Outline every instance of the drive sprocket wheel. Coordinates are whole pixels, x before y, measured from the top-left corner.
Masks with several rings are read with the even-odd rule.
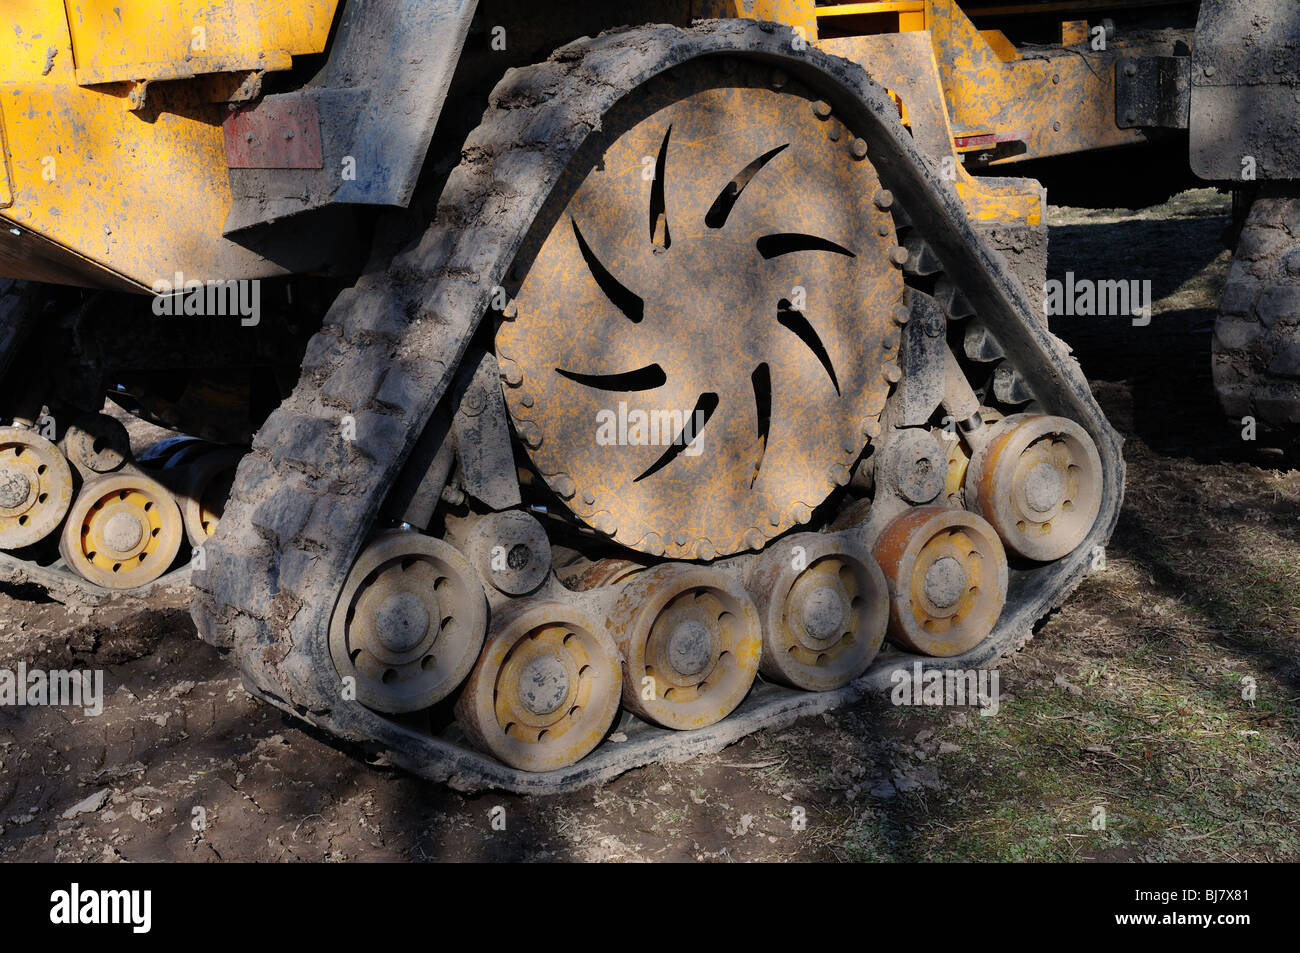
[[[130,589],[152,582],[168,570],[177,555],[183,536],[183,525],[178,505],[168,490],[156,481],[138,474],[120,474],[96,479],[85,484],[71,508],[60,539],[60,550],[67,564],[88,581],[109,589]]]
[[[355,679],[355,700],[375,710],[392,714],[415,712],[429,707],[446,697],[467,677],[483,644],[487,622],[487,599],[468,560],[449,543],[413,532],[394,532],[379,536],[366,547],[350,572],[331,619],[329,642],[331,656],[338,675]]]
[[[506,309],[496,340],[509,412],[531,458],[552,489],[583,519],[618,542],[654,555],[703,559],[755,548],[809,518],[813,509],[849,477],[850,468],[872,435],[897,366],[896,316],[902,300],[901,261],[889,205],[864,143],[832,115],[830,107],[788,77],[755,65],[714,61],[686,66],[629,96],[603,120],[604,137],[571,166],[570,191],[538,237],[512,307]]]
[[[506,764],[527,771],[548,771],[572,764],[590,752],[602,739],[618,710],[621,682],[617,647],[596,618],[579,607],[555,602],[542,602],[495,620],[486,644],[456,704],[457,719],[473,742]]]
[[[0,427],[0,549],[7,550],[20,548],[37,542],[55,530],[71,504],[73,496],[73,476],[68,462],[54,444],[34,431],[19,427]]]

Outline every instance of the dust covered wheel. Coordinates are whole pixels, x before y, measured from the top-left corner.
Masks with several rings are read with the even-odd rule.
[[[130,589],[152,582],[168,570],[175,559],[182,541],[183,529],[179,507],[169,491],[155,480],[136,474],[121,474],[96,479],[85,484],[71,508],[60,541],[61,552],[67,564],[88,581],[109,589]]]
[[[509,413],[538,470],[571,510],[619,543],[658,556],[704,560],[766,545],[768,540],[809,519],[814,508],[849,479],[850,468],[871,436],[897,368],[897,315],[903,288],[889,193],[883,189],[866,147],[814,93],[756,63],[687,65],[637,91],[601,121],[603,133],[572,167],[576,190],[545,233],[529,238],[538,250],[515,266],[525,276],[495,338]]]
[[[1088,536],[1100,510],[1102,491],[1102,465],[1094,443],[1081,426],[1065,418],[1041,415],[1016,415],[994,424],[983,448],[971,459],[966,478],[967,498],[973,508],[989,521],[1010,551],[1037,561],[1051,561],[1069,554]]]
[[[330,652],[338,675],[355,679],[355,698],[365,706],[391,715],[426,709],[449,695],[465,679],[482,647],[487,621],[487,606],[482,587],[467,559],[446,542],[412,532],[393,532],[374,539],[358,558],[350,572],[332,616],[329,633]]]
[[[766,676],[804,690],[822,691],[841,687],[867,670],[885,639],[889,605],[888,589],[883,574],[871,554],[840,538],[819,534],[795,534],[766,551],[748,579],[746,585],[758,608],[763,622],[763,650],[760,668]]]
[[[673,729],[701,728],[722,720],[743,700],[757,674],[763,639],[757,610],[743,588],[718,569],[670,563],[641,573],[626,583],[612,612],[614,636],[623,654],[623,700],[626,707],[649,720]]]
[[[461,726],[476,745],[511,767],[534,772],[553,770],[574,763],[591,751],[607,732],[618,709],[620,692],[619,651],[598,620],[580,607],[544,601],[494,621],[493,629],[456,705]]]
[[[73,476],[68,462],[53,443],[33,431],[18,427],[0,427],[0,550],[17,549],[37,542],[56,530],[71,504],[73,497]]]
[[[228,447],[205,454],[192,464],[184,484],[181,506],[187,538],[192,546],[200,546],[215,532],[231,489],[238,465],[246,451]]]
[[[975,647],[991,634],[1006,601],[1008,570],[1004,548],[994,529],[981,517],[968,511],[937,507],[917,507],[894,518],[875,543],[874,554],[888,582],[890,593],[889,638],[903,647],[931,656],[952,657]]]

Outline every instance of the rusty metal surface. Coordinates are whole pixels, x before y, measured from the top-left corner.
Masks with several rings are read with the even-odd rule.
[[[807,691],[836,690],[868,670],[885,639],[889,598],[886,581],[874,557],[849,534],[800,533],[792,535],[764,552],[745,583],[757,606],[763,625],[763,652],[759,666],[764,675]]]
[[[0,46],[0,94],[12,205],[0,213],[0,273],[41,281],[143,290],[181,270],[187,280],[221,280],[327,269],[355,252],[355,238],[343,229],[318,226],[311,232],[290,225],[239,244],[220,236],[230,197],[221,124],[228,107],[214,101],[206,80],[151,84],[144,102],[131,112],[130,93],[139,91],[131,80],[89,88],[78,85],[68,24],[61,4],[23,2],[6,8],[9,30]]]
[[[1045,47],[1019,51],[1014,59],[1004,60],[954,0],[928,0],[927,23],[931,32],[955,136],[964,138],[1022,129],[1029,132],[1022,151],[995,154],[989,164],[1144,142],[1139,130],[1121,129],[1115,124],[1115,84],[1113,62],[1118,55],[1136,55],[1145,49],[1121,40],[1108,43],[1105,50],[1095,51],[1086,43],[1068,47]]]
[[[1038,189],[1028,182],[974,177],[967,172],[954,150],[955,142],[930,32],[915,31],[902,33],[838,38],[819,41],[819,48],[857,63],[901,101],[904,116],[918,149],[935,170],[950,177],[975,221],[1023,221],[1033,225],[1041,221],[1044,201]],[[1015,130],[989,134],[995,138],[1015,135]]]
[[[290,56],[323,51],[339,0],[296,0],[292,4],[268,0],[143,0],[68,0],[66,6],[79,82],[84,85],[129,80],[171,79],[235,69],[288,69]]]
[[[722,720],[741,703],[757,675],[762,647],[762,633],[757,609],[742,586],[722,570],[712,567],[667,564],[636,574],[625,583],[611,611],[611,634],[622,652],[622,699],[624,708],[662,726],[680,730],[702,728]]]
[[[56,446],[36,432],[20,427],[0,427],[0,549],[15,549],[35,543],[55,531],[72,503],[74,489],[71,468]]]
[[[1068,419],[1043,415],[1014,415],[996,423],[988,432],[987,441],[972,457],[966,477],[966,498],[969,505],[993,526],[1009,549],[1030,559],[1046,562],[1069,554],[1087,537],[1100,510],[1102,477],[1101,462],[1094,444],[1082,427]]]
[[[701,88],[697,77],[679,77],[608,124],[619,130],[557,218],[519,290],[515,312],[499,326],[497,348],[510,415],[538,470],[577,515],[621,543],[654,555],[704,559],[754,548],[800,522],[837,486],[843,485],[882,407],[899,343],[892,316],[900,305],[902,288],[893,224],[864,144],[819,102],[796,89],[787,78],[759,71],[735,76],[734,85]]]
[[[272,100],[231,111],[222,124],[225,146],[226,163],[231,168],[318,169],[322,166],[320,124],[315,102],[308,101],[279,102]]]
[[[521,612],[499,614],[456,705],[458,721],[474,742],[509,766],[528,771],[552,771],[577,762],[602,740],[617,712],[622,687],[618,649],[597,618],[582,607],[545,601],[531,604]]]
[[[448,543],[412,532],[394,532],[378,536],[362,553],[349,574],[330,622],[329,649],[340,679],[350,678],[351,698],[377,710],[392,714],[423,710],[446,697],[466,678],[482,647],[487,624],[487,606],[483,591],[467,559]]]
[[[159,482],[141,474],[125,473],[100,477],[85,484],[70,508],[60,538],[60,550],[65,562],[86,580],[108,589],[121,590],[139,587],[155,580],[170,568],[178,553],[184,534],[180,510],[170,491]]]
[[[803,31],[803,38],[810,40],[817,36],[817,16],[821,11],[815,10],[815,0],[689,0],[690,16],[694,19],[739,17],[785,24]]]
[[[874,546],[874,554],[888,580],[890,595],[889,638],[901,646],[929,656],[951,657],[973,649],[993,631],[1007,598],[1008,571],[1004,548],[993,528],[976,513],[931,506],[907,510],[888,525]]]
[[[635,749],[609,744],[577,769],[526,777],[465,749],[459,740],[432,737],[354,706],[335,708],[302,673],[320,671],[313,663],[318,606],[332,591],[334,569],[350,560],[357,531],[370,521],[403,453],[415,441],[446,386],[443,379],[413,382],[401,405],[408,418],[377,443],[374,456],[348,463],[332,484],[315,483],[321,556],[294,564],[292,546],[279,543],[272,565],[282,598],[299,609],[288,633],[254,616],[257,604],[238,588],[239,568],[262,569],[239,557],[238,544],[258,536],[249,519],[281,485],[281,457],[288,452],[319,460],[316,397],[323,383],[344,383],[358,353],[384,362],[394,351],[355,341],[354,349],[301,383],[297,396],[284,407],[258,458],[260,480],[252,481],[246,468],[236,505],[218,535],[221,569],[202,581],[211,594],[195,612],[206,638],[220,639],[219,605],[234,607],[238,649],[249,683],[340,735],[372,741],[424,774],[465,786],[496,784],[537,791],[581,784],[632,764],[671,756],[696,742],[710,746],[756,726],[728,719],[698,735],[685,732],[681,748],[665,742],[662,735]],[[782,41],[756,27],[734,24],[708,24],[692,35],[660,28],[593,40],[592,55],[578,60],[585,47],[570,48],[554,61],[512,77],[475,144],[492,149],[492,163],[467,156],[438,224],[422,245],[418,264],[431,279],[421,298],[435,302],[443,322],[426,337],[405,336],[395,354],[418,347],[456,359],[485,303],[483,282],[503,281],[518,246],[511,239],[523,234],[553,181],[535,179],[568,164],[545,152],[523,148],[516,131],[523,123],[545,123],[550,129],[594,129],[588,120],[606,109],[640,83],[646,72],[617,68],[619,56],[638,66],[652,56],[656,69],[681,62],[696,52],[693,35],[739,37],[769,58],[795,63]],[[1093,532],[1102,538],[1113,526],[1122,474],[1113,433],[1106,428],[1079,373],[1035,321],[1029,301],[974,233],[951,186],[927,172],[906,134],[894,129],[891,118],[886,134],[871,138],[871,153],[889,157],[894,176],[889,183],[996,335],[1035,382],[1052,382],[1040,395],[1046,407],[1087,421],[1108,459],[1106,521]],[[1082,567],[1077,558],[1017,575],[1018,594],[990,639],[960,661],[966,665],[1016,647],[1031,623],[1078,580]],[[855,94],[867,103],[852,114],[870,130],[872,119],[889,115],[889,101],[872,88]],[[810,50],[800,59],[832,77],[861,76],[857,68]],[[481,263],[478,282],[450,283],[448,263],[471,258]],[[504,193],[478,185],[512,182],[510,168],[523,168],[535,193]],[[583,64],[572,89],[563,77],[577,61]],[[346,401],[361,403],[374,395],[345,390]],[[836,98],[840,108],[853,109],[853,96]],[[276,659],[264,650],[271,644],[286,651]],[[416,264],[415,256],[402,256],[398,269]],[[773,711],[758,705],[752,712],[760,717]],[[481,205],[464,197],[490,195]]]
[[[232,200],[223,229],[231,233],[333,204],[404,205],[410,202],[477,5],[477,0],[351,0],[344,7],[326,66],[303,89],[267,96],[262,102],[283,105],[312,103],[322,116],[323,164],[315,175],[303,170],[232,169],[229,178]]]

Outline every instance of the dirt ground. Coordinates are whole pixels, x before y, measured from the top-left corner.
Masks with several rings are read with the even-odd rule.
[[[1053,208],[1050,277],[1151,278],[1157,312],[1147,328],[1125,319],[1055,318],[1052,327],[1074,348],[1111,422],[1125,435],[1129,479],[1125,507],[1106,562],[1001,670],[1002,709],[987,719],[974,709],[896,708],[880,698],[750,737],[714,756],[633,771],[605,786],[554,798],[459,794],[364,760],[249,698],[228,660],[196,639],[182,591],[163,593],[148,608],[127,604],[77,611],[48,600],[37,589],[0,588],[0,666],[104,668],[106,705],[100,718],[56,708],[0,708],[0,859],[9,860],[818,860],[1247,860],[1300,859],[1300,742],[1300,474],[1220,420],[1207,369],[1213,309],[1229,261],[1218,242],[1229,204],[1213,190],[1195,190],[1141,212]],[[1243,679],[1252,679],[1258,696],[1243,700]]]

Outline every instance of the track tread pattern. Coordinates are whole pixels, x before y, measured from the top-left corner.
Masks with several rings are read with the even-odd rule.
[[[445,739],[419,736],[356,705],[341,705],[324,638],[338,589],[400,468],[446,389],[495,286],[502,283],[526,232],[569,158],[619,97],[666,68],[707,53],[732,53],[790,63],[790,32],[769,24],[733,20],[707,22],[687,31],[664,25],[617,30],[562,47],[547,62],[508,72],[492,94],[481,124],[464,143],[460,164],[450,173],[432,224],[418,241],[368,269],[355,288],[339,297],[309,345],[298,387],[266,423],[240,467],[220,528],[207,546],[207,570],[192,574],[197,590],[192,612],[201,635],[212,644],[235,648],[250,688],[270,702],[422,774],[463,788],[496,787],[539,793],[599,782],[639,763],[720,748],[762,724],[777,724],[838,702],[833,698],[772,696],[707,730],[656,742],[635,756],[624,746],[606,744],[566,771],[527,777]],[[1024,347],[1039,376],[1059,392],[1061,402],[1090,421],[1114,479],[1109,505],[1092,538],[1108,539],[1116,517],[1123,470],[1117,442],[1064,348],[1041,329],[1015,317],[1032,339]],[[1086,573],[1086,561],[1073,557],[1029,587],[1024,607],[977,650],[945,663],[980,664],[1016,650],[1028,638],[1033,621],[1058,602]],[[897,125],[897,107],[857,67],[812,49],[797,55],[859,97],[858,115],[872,114],[888,130]],[[931,218],[967,222],[959,199],[919,157],[903,132],[890,132],[911,167],[902,171],[910,188],[929,188],[937,198]],[[979,265],[984,298],[1033,321],[1033,310],[1012,274],[986,256]],[[968,224],[965,237],[951,237],[948,253],[975,240]],[[344,439],[343,416],[356,421],[356,440]]]
[[[1242,229],[1222,297],[1213,341],[1213,372],[1215,387],[1225,412],[1233,417],[1255,416],[1261,423],[1292,429],[1300,425],[1300,190],[1294,186],[1264,185],[1252,206]]]

